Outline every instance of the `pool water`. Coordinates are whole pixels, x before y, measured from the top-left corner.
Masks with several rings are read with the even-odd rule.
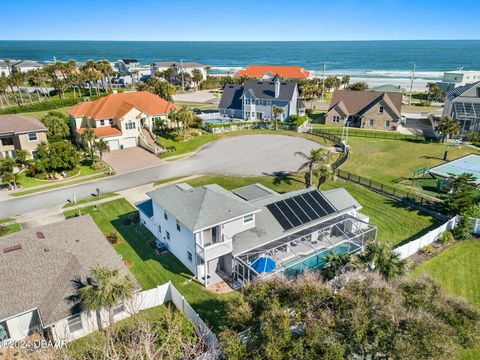
[[[288,267],[284,270],[284,276],[288,279],[293,279],[297,277],[302,273],[307,270],[313,270],[320,269],[324,267],[325,263],[324,257],[334,252],[339,254],[344,253],[354,252],[359,249],[358,245],[345,243],[337,246],[329,250],[327,250],[321,253],[310,256],[298,263],[292,265]]]
[[[215,118],[211,119],[206,119],[205,118],[204,123],[219,124],[229,123],[233,123],[234,121],[230,119],[218,118]]]

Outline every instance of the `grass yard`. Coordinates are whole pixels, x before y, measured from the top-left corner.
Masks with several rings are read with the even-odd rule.
[[[450,293],[464,297],[477,307],[480,308],[480,241],[476,240],[469,240],[456,243],[438,255],[415,268],[413,274],[416,276],[425,273],[439,281],[446,290]]]
[[[130,269],[144,289],[149,289],[167,282],[171,281],[200,316],[217,331],[222,327],[223,316],[225,302],[238,294],[234,292],[223,295],[216,295],[209,292],[200,284],[191,280],[192,275],[172,254],[168,253],[158,256],[149,244],[155,237],[144,227],[140,225],[125,225],[124,221],[136,210],[124,199],[118,199],[106,203],[77,210],[70,210],[65,212],[66,217],[75,213],[90,214],[102,232],[116,231],[121,240],[119,244],[113,245],[115,249],[124,259],[132,262]]]
[[[104,173],[100,173],[100,174],[90,177],[86,179],[85,178],[74,181],[70,181],[66,182],[64,181],[54,182],[54,184],[50,186],[48,186],[22,191],[12,193],[9,195],[16,196],[20,196],[29,195],[34,193],[46,191],[62,187],[67,186],[78,184],[83,182],[96,180],[109,176],[109,175]],[[48,181],[47,184],[49,183]]]
[[[480,308],[480,241],[476,240],[469,240],[456,243],[438,255],[415,268],[413,272],[414,277],[423,274],[427,274],[441,283],[444,288],[452,294],[464,297],[471,303],[478,308]],[[462,351],[459,357],[462,360],[475,360],[480,358],[480,345],[474,348]]]
[[[397,245],[414,239],[422,235],[432,229],[439,226],[440,222],[430,216],[412,208],[368,190],[361,186],[338,179],[337,180],[328,182],[321,187],[322,190],[343,187],[363,206],[362,213],[370,217],[370,222],[378,227],[378,239],[383,242],[389,242],[393,245]],[[302,174],[293,174],[282,178],[269,176],[249,177],[205,176],[186,181],[192,186],[199,186],[212,183],[216,183],[229,190],[252,184],[257,182],[276,191],[281,193],[301,189],[304,187]]]
[[[0,235],[1,236],[3,236],[11,234],[23,230],[22,226],[21,225],[17,223],[12,223],[14,224],[5,225],[1,225],[6,228],[6,232],[2,235]]]
[[[55,111],[67,114],[69,109],[72,107],[70,106],[66,107],[63,107],[50,110],[39,111],[35,112],[19,113],[18,115],[33,117],[39,119],[49,112],[51,111]]]
[[[17,183],[26,189],[31,187],[51,184],[51,185],[55,184],[59,184],[67,180],[75,178],[73,177],[78,177],[96,174],[97,173],[101,173],[105,171],[105,169],[100,169],[94,170],[88,165],[80,164],[78,167],[79,170],[77,174],[64,180],[42,180],[34,177],[28,176],[26,170],[20,173],[17,179]]]
[[[76,206],[83,204],[87,204],[88,203],[105,199],[113,197],[119,195],[116,193],[106,193],[108,194],[103,194],[99,196],[92,196],[92,197],[77,201],[76,203],[72,202],[70,202],[64,205],[63,208],[68,208]]]
[[[387,184],[410,189],[414,189],[420,192],[432,195],[438,195],[428,181],[422,188],[420,183],[413,188],[411,179],[414,170],[423,167],[432,167],[444,163],[443,156],[447,145],[436,143],[425,143],[409,141],[386,140],[365,138],[351,137],[348,141],[351,148],[351,155],[349,160],[342,166],[342,170],[348,171],[367,178]],[[461,148],[449,148],[449,161],[472,153],[476,154],[480,154],[480,152],[469,147],[462,146]]]

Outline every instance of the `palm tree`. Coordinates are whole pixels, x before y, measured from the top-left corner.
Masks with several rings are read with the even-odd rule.
[[[108,311],[110,327],[114,324],[113,313],[113,308],[133,296],[135,288],[133,283],[129,276],[117,269],[97,267],[90,270],[91,275],[84,283],[80,283],[76,290],[75,298],[79,298],[80,307],[85,311],[98,311],[105,308]]]
[[[341,269],[350,262],[350,255],[347,253],[339,253],[333,252],[323,257],[325,264],[321,271],[322,275],[326,280],[330,280],[334,278]]]
[[[448,116],[444,116],[446,117],[442,117],[439,123],[436,128],[437,131],[441,133],[442,137],[442,142],[445,142],[446,138],[456,134],[459,134],[461,130],[460,122],[456,119],[452,118]]]
[[[306,160],[299,168],[299,172],[305,169],[309,169],[305,177],[305,185],[308,189],[312,184],[313,176],[313,172],[316,166],[321,165],[327,165],[329,161],[331,156],[331,152],[323,147],[318,149],[312,149],[308,155],[302,152],[297,152],[293,155],[302,157]]]
[[[333,178],[333,172],[331,166],[328,164],[321,164],[318,169],[318,180],[317,189],[319,189],[321,185],[331,178]]]
[[[344,75],[341,80],[341,84],[345,90],[348,86],[350,82],[350,76],[348,75]]]
[[[272,108],[272,114],[274,121],[274,130],[277,130],[278,126],[278,117],[282,115],[283,113],[283,108],[279,107],[274,105]]]
[[[387,281],[397,276],[405,274],[407,269],[407,264],[406,260],[402,260],[397,252],[394,251],[393,247],[389,244],[383,244],[379,242],[372,242],[367,245],[364,253],[360,255],[360,259],[369,269],[374,270],[381,274]]]
[[[103,140],[104,139],[99,139],[94,146],[98,150],[100,157],[101,160],[103,160],[103,154],[104,154],[111,151],[110,150],[108,143]]]
[[[90,152],[90,156],[92,161],[92,165],[94,162],[94,148],[93,143],[95,140],[95,135],[93,130],[89,127],[87,127],[81,136],[82,142],[87,145]]]

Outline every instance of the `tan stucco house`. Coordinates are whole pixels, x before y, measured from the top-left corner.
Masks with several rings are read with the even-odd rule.
[[[38,119],[30,117],[17,115],[0,115],[0,159],[7,157],[15,158],[17,151],[22,149],[28,151],[31,158],[35,152],[37,147],[42,142],[47,142],[46,128]]]
[[[177,109],[176,105],[146,91],[139,92],[119,93],[109,95],[93,101],[80,103],[69,110],[70,122],[79,143],[81,142],[81,136],[87,128],[91,128],[97,139],[103,138],[112,150],[141,146],[151,151],[154,146],[151,131],[157,118],[167,120],[167,115],[173,110]]]
[[[402,93],[396,92],[355,91],[347,90],[338,90],[334,92],[329,109],[325,117],[325,123],[329,125],[333,125],[355,127],[369,129],[396,131],[400,122],[401,118]]]

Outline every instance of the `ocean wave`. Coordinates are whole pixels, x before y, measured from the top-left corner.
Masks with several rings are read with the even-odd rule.
[[[412,70],[359,70],[351,69],[353,70],[345,69],[332,69],[325,72],[326,76],[332,75],[339,76],[348,75],[356,78],[360,77],[367,78],[375,78],[406,79],[410,79],[412,75]],[[443,72],[439,71],[415,71],[415,78],[423,78],[429,80],[440,80],[443,76]],[[316,76],[322,76],[322,70],[313,70]]]

